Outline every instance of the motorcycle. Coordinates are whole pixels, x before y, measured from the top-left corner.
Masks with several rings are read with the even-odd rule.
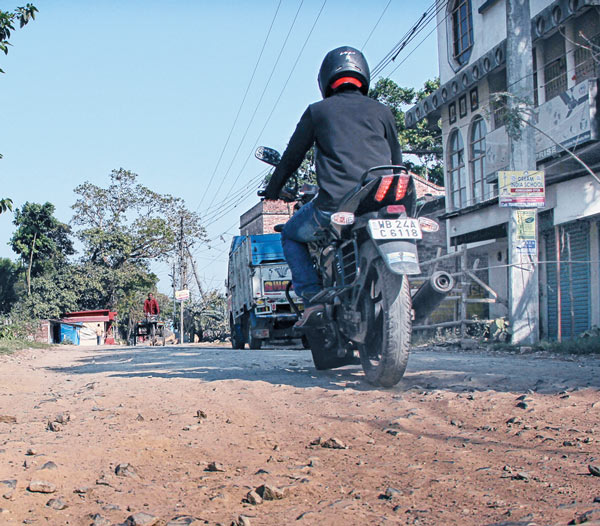
[[[356,187],[343,198],[338,208],[331,216],[330,224],[319,233],[317,241],[309,244],[309,251],[321,279],[322,291],[311,299],[311,303],[325,306],[302,331],[310,349],[316,369],[321,370],[339,367],[354,362],[356,350],[368,382],[374,385],[388,387],[396,385],[404,375],[409,357],[412,324],[422,322],[454,287],[454,281],[451,275],[443,271],[434,272],[411,298],[409,276],[421,274],[416,245],[425,232],[437,231],[439,225],[430,218],[417,218],[419,205],[413,178],[403,166],[386,165],[368,169]],[[280,199],[296,203],[297,209],[317,196],[318,186],[304,185],[300,189],[297,183],[280,191]],[[255,153],[257,159],[276,167],[281,158],[278,151],[260,146]],[[289,296],[288,285],[288,298],[300,317],[300,312]],[[281,231],[284,225],[277,225],[276,230]]]

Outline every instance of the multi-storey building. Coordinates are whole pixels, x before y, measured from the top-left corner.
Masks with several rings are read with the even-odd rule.
[[[546,171],[546,206],[540,210],[538,222],[541,336],[553,338],[574,336],[593,326],[600,326],[600,249],[599,236],[600,214],[600,182],[582,165],[581,160],[597,175],[600,171],[600,150],[598,126],[598,74],[600,70],[600,0],[530,0],[533,58],[531,103],[536,115],[534,120],[537,169]],[[498,171],[509,169],[509,150],[502,93],[510,93],[506,71],[506,6],[504,0],[439,0],[438,5],[438,39],[440,88],[406,113],[406,124],[411,127],[425,118],[442,122],[445,169],[447,238],[450,250],[461,245],[474,246],[487,253],[490,285],[504,298],[508,298],[507,239],[508,209],[498,207]],[[497,303],[490,307],[490,316],[506,315],[506,307]],[[564,151],[570,149],[578,160]]]

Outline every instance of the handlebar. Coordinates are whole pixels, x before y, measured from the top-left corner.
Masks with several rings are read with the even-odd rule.
[[[292,188],[285,188],[280,191],[279,199],[285,202],[292,202],[297,201],[298,197],[297,198],[296,191]],[[262,190],[257,191],[257,195],[264,198],[265,194],[265,189],[260,189]]]

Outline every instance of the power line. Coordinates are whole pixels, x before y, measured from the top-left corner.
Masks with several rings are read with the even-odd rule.
[[[249,159],[252,158],[254,151],[257,146],[260,139],[275,111],[292,76],[303,52],[325,7],[327,0],[324,1],[305,40],[298,54],[296,59],[284,84],[277,99],[274,104],[260,132],[259,133],[250,153],[246,159],[241,169],[239,170],[238,175],[233,184],[235,185],[241,174],[245,168]]]
[[[442,1],[437,1],[430,5],[415,24],[409,29],[405,35],[379,63],[373,69],[371,76],[375,77],[381,74],[382,72],[390,63],[395,61],[398,56],[414,38],[430,24],[432,20],[434,20],[439,12],[445,7],[447,0],[440,0]]]
[[[390,78],[403,63],[417,50],[431,35],[435,31],[436,31],[440,24],[445,21],[449,14],[449,12],[437,25],[422,39],[394,69],[389,73]]]
[[[206,210],[206,211],[202,216],[202,220],[209,220],[222,212],[224,206],[228,205],[233,201],[234,201],[242,195],[247,195],[247,192],[251,190],[251,188],[257,188],[261,184],[269,169],[267,168],[251,179],[246,184],[235,192],[231,194],[223,200],[217,203],[212,207]]]
[[[387,4],[384,8],[379,18],[373,27],[367,38],[361,47],[361,52],[365,47],[369,41],[375,30],[378,26],[384,15],[390,5],[392,1],[393,0],[389,0]]]
[[[216,173],[233,132],[248,94],[264,51],[282,2],[282,0],[280,0],[270,25],[254,68],[243,97],[225,143],[219,157],[208,184],[206,187],[206,191],[202,196],[201,200],[196,210],[198,210],[202,204],[205,196],[208,192]]]
[[[305,0],[301,0],[287,34],[285,38],[273,67],[256,106],[244,133],[234,154],[225,174],[221,180],[221,183],[213,196],[213,199],[209,205],[210,207],[222,187],[228,175],[246,137],[250,127],[252,124],[273,76],[294,27],[300,11]]]

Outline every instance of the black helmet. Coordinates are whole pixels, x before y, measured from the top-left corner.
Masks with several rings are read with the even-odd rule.
[[[368,91],[370,80],[370,73],[368,64],[362,52],[354,48],[347,46],[343,46],[329,52],[325,57],[323,61],[319,72],[318,79],[319,87],[323,97],[325,98],[331,95],[333,91],[332,84],[341,78],[348,77],[356,79],[361,82],[359,89],[366,95]]]

